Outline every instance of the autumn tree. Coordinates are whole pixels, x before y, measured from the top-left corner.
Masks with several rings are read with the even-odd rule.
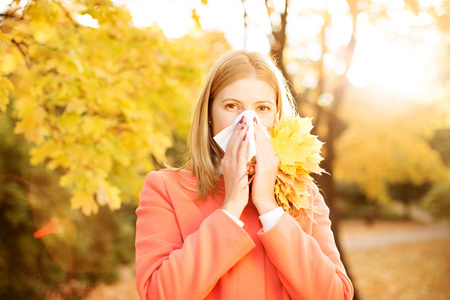
[[[436,192],[434,198],[438,202],[437,198],[443,198],[442,187],[446,183],[444,157],[431,147],[429,143],[435,132],[444,131],[450,127],[448,101],[448,76],[449,72],[448,65],[441,62],[448,60],[448,36],[450,28],[446,14],[449,8],[448,3],[425,4],[414,1],[405,1],[404,6],[399,8],[378,7],[381,13],[365,19],[366,24],[373,26],[390,23],[399,24],[397,19],[404,16],[415,20],[414,24],[403,22],[401,27],[396,26],[386,27],[381,32],[385,41],[401,43],[413,49],[432,49],[433,55],[420,57],[420,50],[409,63],[401,65],[406,70],[385,69],[384,73],[386,77],[393,78],[390,73],[404,74],[397,82],[404,84],[403,88],[395,86],[385,89],[375,84],[369,85],[362,89],[353,89],[340,113],[341,118],[349,125],[337,142],[336,178],[349,183],[356,183],[364,193],[369,201],[376,202],[386,205],[394,200],[398,200],[405,204],[405,215],[408,215],[408,208],[411,202],[420,200],[430,187]],[[415,70],[410,66],[425,58],[423,69]],[[404,47],[402,56],[409,55]],[[389,54],[385,54],[384,60],[389,60]],[[372,57],[373,60],[380,61],[380,57]],[[416,76],[408,76],[408,72]]]
[[[267,13],[271,22],[272,32],[269,38],[271,46],[271,54],[277,62],[284,76],[291,83],[291,91],[294,96],[301,114],[315,118],[315,134],[319,134],[320,139],[325,142],[323,154],[325,159],[320,165],[333,176],[334,148],[334,142],[339,132],[340,123],[335,113],[342,101],[343,95],[348,82],[345,76],[345,71],[331,77],[337,84],[331,86],[331,90],[327,90],[327,77],[323,58],[329,49],[325,31],[333,28],[331,22],[332,13],[325,9],[323,11],[300,5],[294,6],[292,1],[279,1],[277,6],[274,1],[265,1]],[[325,200],[330,209],[330,217],[337,247],[341,250],[339,235],[339,219],[335,204],[335,188],[332,176],[324,175],[315,177],[323,193]],[[344,65],[348,65],[351,60],[355,44],[354,27],[349,32],[350,39],[345,43],[337,46],[337,53],[330,53],[341,59]],[[290,34],[290,32],[300,32],[302,26],[311,26],[306,23],[311,20],[314,15],[323,22],[313,40],[301,40],[301,35]],[[319,99],[325,94],[330,95],[331,92],[335,96],[333,103],[327,107],[319,106]],[[345,10],[344,14],[354,23],[356,18],[354,3],[350,8]],[[315,45],[319,47],[316,54],[318,60],[307,55],[308,50]],[[301,48],[304,56],[296,54]],[[345,264],[345,254],[341,251],[344,264]],[[355,300],[359,297],[356,289],[355,289]],[[314,82],[308,83],[308,75]],[[349,277],[352,271],[348,268]]]
[[[364,29],[368,26],[383,28],[380,32],[385,36],[384,40],[411,40],[413,34],[418,45],[431,44],[429,38],[439,32],[435,27],[436,22],[444,23],[447,4],[422,4],[416,1],[405,1],[402,5],[385,2],[365,1],[343,1],[323,2],[305,1],[301,3],[290,1],[265,1],[268,18],[271,22],[272,31],[269,37],[271,44],[271,53],[276,59],[285,76],[292,84],[292,90],[302,114],[315,117],[316,132],[325,143],[324,152],[325,159],[322,166],[333,175],[316,177],[326,196],[326,200],[331,209],[331,217],[338,242],[338,219],[335,207],[335,178],[341,178],[339,173],[334,172],[337,165],[335,159],[341,155],[350,156],[343,150],[336,154],[335,146],[343,132],[349,134],[346,129],[351,123],[352,131],[358,128],[359,132],[343,139],[352,141],[353,145],[366,136],[381,136],[392,131],[397,131],[399,136],[411,139],[404,142],[405,146],[416,142],[418,150],[421,154],[430,156],[429,166],[441,166],[434,152],[426,144],[427,137],[422,138],[409,134],[410,130],[396,123],[381,124],[373,118],[366,119],[367,124],[372,121],[372,125],[365,127],[342,116],[342,112],[360,113],[343,106],[355,89],[354,85],[360,80],[352,69],[360,58],[355,59],[355,53],[364,46]],[[408,172],[396,165],[396,174],[385,171],[384,179],[375,184],[394,183],[393,177],[397,175],[397,181],[410,180],[418,184],[427,180],[411,178],[405,179],[403,172]],[[341,164],[341,170],[351,173],[353,168],[365,168],[371,159],[367,159],[368,153],[364,153],[366,161],[362,162]],[[403,95],[388,92],[376,94],[381,98],[387,98],[396,103]],[[364,58],[368,60],[390,60],[389,53],[379,53],[374,52],[374,56]],[[378,152],[386,164],[392,158],[392,154],[385,147]],[[375,93],[367,88],[368,94],[358,93],[360,98],[371,98],[374,103],[388,103],[370,96]],[[414,18],[422,17],[422,21],[409,25],[403,21],[405,17]],[[376,197],[387,199],[387,191],[378,189]],[[403,155],[406,161],[413,161],[405,151],[396,154]],[[372,145],[373,151],[377,151],[373,143],[360,143],[360,147]],[[361,185],[369,198],[374,197]],[[433,73],[439,85],[439,75]],[[402,19],[403,24],[400,30],[398,24]],[[371,174],[364,173],[359,180]],[[436,97],[429,94],[423,97]],[[420,165],[425,168],[426,161]],[[414,162],[408,166],[413,169]],[[386,73],[393,72],[385,68]],[[365,133],[363,128],[369,128]],[[351,85],[350,79],[355,80]],[[438,167],[435,173],[439,174]],[[430,33],[424,36],[424,32]]]
[[[269,37],[271,44],[271,54],[276,60],[285,77],[291,84],[291,89],[302,115],[314,117],[315,132],[325,144],[323,154],[325,159],[321,166],[328,172],[333,173],[334,149],[334,141],[339,133],[340,122],[336,114],[348,84],[345,68],[350,64],[355,44],[354,27],[352,27],[357,15],[355,3],[351,2],[347,5],[339,4],[344,8],[338,11],[334,11],[325,5],[315,7],[311,4],[296,4],[291,1],[265,1],[268,16],[271,21],[272,32]],[[339,246],[338,229],[338,218],[334,203],[334,188],[333,177],[325,175],[315,177],[325,195],[325,199],[330,209],[336,240]],[[343,18],[350,23],[350,28],[347,33],[347,39],[334,45],[330,34],[326,35],[327,31],[336,30],[336,24],[330,23],[332,18]],[[344,70],[336,73],[325,68],[323,56],[332,56],[343,66]],[[316,32],[307,39],[302,37],[303,26],[313,26],[314,24]],[[334,98],[325,106],[319,104],[329,95]],[[322,22],[319,25],[311,23]]]
[[[384,141],[383,135],[397,129],[395,136],[406,136],[399,124],[381,125],[373,119],[366,120],[371,130],[366,130],[357,123],[352,124],[350,131],[360,130],[350,138],[347,123],[351,121],[342,117],[344,106],[354,88],[349,79],[353,77],[350,71],[355,63],[355,54],[364,42],[363,32],[368,23],[372,27],[391,28],[384,33],[390,38],[400,37],[393,25],[386,25],[398,21],[397,16],[422,17],[429,17],[431,21],[415,25],[411,29],[418,36],[427,29],[432,28],[435,20],[445,18],[446,4],[431,4],[425,7],[419,1],[405,1],[402,5],[381,1],[275,1],[265,0],[267,15],[263,18],[270,21],[271,31],[268,36],[271,48],[271,55],[276,59],[281,70],[291,84],[291,89],[302,115],[314,117],[316,133],[325,144],[323,154],[325,159],[321,166],[333,176],[316,176],[317,181],[324,193],[326,201],[331,210],[332,227],[339,248],[338,216],[335,187],[337,178],[342,178],[337,169],[337,161],[346,149],[336,149],[336,142],[341,139],[349,141],[362,147],[381,148],[377,157],[382,157],[383,162],[392,165],[391,161],[393,153],[368,137],[375,137]],[[438,176],[441,165],[437,156],[426,144],[426,139],[411,133],[404,141],[405,148],[409,143],[417,142],[417,152],[414,160],[419,157],[419,153],[430,156],[428,167],[425,161],[419,162],[420,167],[427,170],[427,175],[406,175],[412,170],[398,169],[399,165],[393,166],[395,173],[387,174],[387,169],[380,170],[380,184],[387,188],[389,180],[395,177],[397,181],[412,180],[417,183],[431,180]],[[372,159],[368,152],[359,154],[363,159],[350,163],[351,158],[350,154],[358,150],[354,149],[344,154],[348,159],[340,164],[341,169],[348,173],[353,173],[365,168]],[[409,153],[398,150],[396,156],[404,156],[403,160],[409,161]],[[365,173],[355,182],[359,184],[368,176],[375,176]],[[381,188],[376,192],[382,192],[375,197],[383,197],[387,192]],[[394,101],[398,95],[389,94],[381,96],[389,97]],[[251,17],[251,12],[247,10],[244,15],[247,19]],[[437,168],[435,174],[431,175],[433,166]],[[386,53],[375,54],[379,58]],[[414,162],[406,168],[414,168]],[[250,20],[245,20],[245,24],[251,24]],[[247,1],[242,0],[245,9]],[[359,97],[368,97],[361,93]],[[361,185],[364,192],[369,192]],[[379,99],[371,99],[377,103]],[[367,60],[374,59],[368,56]]]
[[[100,207],[95,217],[83,215],[80,211],[71,209],[69,201],[70,197],[68,190],[59,186],[59,172],[46,169],[44,165],[30,166],[29,155],[30,144],[21,136],[13,133],[14,122],[7,110],[7,114],[0,114],[0,239],[2,243],[0,250],[0,299],[80,299],[93,287],[101,282],[111,283],[119,277],[119,268],[134,261],[134,242],[135,206],[130,204],[123,205],[120,209],[113,212],[106,206]]]
[[[32,165],[45,164],[48,169],[62,170],[60,185],[72,191],[71,204],[73,209],[80,209],[86,214],[98,212],[98,205],[107,205],[112,209],[120,208],[121,202],[138,195],[143,181],[143,175],[155,167],[154,162],[163,160],[166,150],[172,145],[174,135],[185,136],[189,108],[201,79],[202,68],[212,55],[226,48],[224,40],[220,34],[206,34],[196,29],[187,37],[168,41],[157,27],[135,28],[128,12],[123,8],[114,6],[109,0],[85,1],[79,0],[67,2],[44,0],[32,0],[23,8],[14,5],[2,15],[0,30],[1,49],[0,66],[0,108],[4,113],[8,105],[12,107],[11,113],[17,121],[14,132],[23,135],[33,146],[30,152]],[[81,19],[90,20],[87,25],[80,24]]]
[[[42,299],[50,292],[63,298],[78,297],[85,287],[89,288],[97,282],[115,280],[119,263],[129,263],[132,259],[136,200],[146,173],[154,168],[157,161],[169,159],[165,153],[182,152],[173,143],[186,138],[189,109],[199,86],[203,69],[210,57],[228,48],[221,34],[203,32],[194,27],[184,39],[168,40],[158,27],[135,28],[128,13],[124,8],[113,6],[110,1],[65,1],[31,0],[22,9],[16,0],[8,10],[0,14],[0,161],[0,200],[1,240],[6,246],[1,250],[0,298],[29,299]],[[114,212],[109,211],[132,201]],[[95,218],[83,215],[97,213]]]
[[[434,115],[433,110],[427,105],[411,105],[407,106],[402,102],[396,104],[390,103],[389,108],[370,104],[375,102],[373,98],[382,97],[381,93],[372,92],[372,97],[367,96],[364,101],[350,97],[346,105],[346,114],[341,115],[349,125],[337,142],[336,177],[345,182],[358,184],[368,200],[384,205],[390,203],[394,200],[399,200],[405,204],[405,217],[409,216],[410,202],[424,195],[428,191],[426,187],[431,185],[444,175],[445,166],[441,157],[437,151],[433,150],[428,141],[433,134],[433,127],[429,125],[430,118]]]

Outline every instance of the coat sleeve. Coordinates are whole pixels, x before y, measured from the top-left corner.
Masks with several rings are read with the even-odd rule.
[[[312,234],[308,235],[294,218],[285,212],[281,219],[273,228],[266,232],[260,231],[258,235],[265,247],[267,254],[276,267],[281,281],[292,299],[353,299],[353,286],[347,275],[344,267],[340,259],[340,255],[335,244],[329,217],[329,210],[315,185],[313,189],[314,202],[317,210],[313,215],[316,222],[313,226]]]
[[[184,299],[188,294],[191,299],[202,299],[210,292],[222,275],[236,263],[255,246],[249,235],[222,211],[217,210],[203,220],[198,230],[187,237],[183,240],[181,235],[177,218],[167,192],[162,176],[157,172],[151,172],[147,177],[140,195],[140,204],[136,211],[137,216],[135,245],[136,249],[136,280],[139,294],[142,299]]]

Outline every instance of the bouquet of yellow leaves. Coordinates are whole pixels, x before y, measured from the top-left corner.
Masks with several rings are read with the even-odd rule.
[[[304,211],[312,209],[309,197],[308,187],[313,183],[313,179],[310,175],[310,173],[320,174],[325,171],[318,165],[323,159],[320,155],[320,151],[323,144],[316,137],[310,133],[313,127],[311,120],[313,118],[302,118],[298,116],[294,118],[284,118],[270,130],[271,140],[275,152],[279,160],[279,164],[275,187],[275,196],[278,203],[287,212],[295,214]]]

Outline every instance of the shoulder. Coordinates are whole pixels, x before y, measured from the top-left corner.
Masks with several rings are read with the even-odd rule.
[[[147,174],[141,194],[145,193],[149,191],[155,192],[162,196],[163,195],[169,195],[179,193],[185,193],[196,188],[196,182],[195,177],[192,173],[184,171],[174,171],[165,169],[158,171],[153,171]]]
[[[173,171],[168,169],[164,169],[164,170],[155,171],[151,171],[151,172],[147,174],[145,181],[150,181],[148,182],[157,181],[169,182],[176,181],[195,181],[195,176],[191,173],[187,171]]]
[[[165,170],[162,170],[158,171],[152,171],[147,174],[145,180],[146,182],[150,181],[151,182],[157,180],[164,180],[162,179],[168,175],[164,174],[165,173],[170,173]]]

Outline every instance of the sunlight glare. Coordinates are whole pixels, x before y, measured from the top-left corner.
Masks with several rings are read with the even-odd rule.
[[[308,48],[307,51],[307,55],[310,60],[314,61],[318,61],[321,59],[322,55],[322,48],[320,44],[316,43],[312,43]]]
[[[327,12],[331,15],[340,15],[344,14],[348,11],[349,7],[346,0],[327,0],[326,2]]]
[[[318,74],[314,71],[308,71],[305,75],[302,80],[302,83],[304,87],[309,89],[313,89],[317,86],[318,82]]]
[[[392,15],[391,23],[384,23],[383,26],[375,27],[369,24],[367,14],[361,13],[358,17],[359,26],[355,51],[347,76],[350,81],[354,86],[359,88],[371,85],[390,92],[397,93],[410,97],[430,90],[431,80],[427,72],[427,63],[433,53],[434,48],[439,42],[439,37],[434,36],[432,31],[421,32],[416,30],[412,30],[413,26],[423,25],[423,22],[428,22],[425,16],[416,16],[408,13]],[[392,31],[401,36],[392,35]]]
[[[324,18],[319,15],[315,14],[313,15],[307,15],[300,18],[288,18],[288,22],[287,33],[290,37],[288,41],[291,46],[297,46],[303,42],[314,38],[320,33],[321,29],[325,22]]]
[[[328,93],[323,93],[323,94],[319,96],[318,100],[318,104],[322,106],[330,106],[333,100],[334,100],[334,96],[332,94]]]
[[[334,15],[331,19],[331,27],[328,27],[325,31],[326,37],[327,37],[326,41],[329,51],[336,53],[340,51],[340,47],[346,45],[350,42],[352,34],[353,29],[353,25],[352,18],[347,15]]]
[[[286,2],[282,0],[271,0],[273,4],[275,10],[280,13],[284,12],[286,8]]]
[[[93,19],[93,18],[90,14],[86,14],[80,15],[81,14],[75,16],[75,17],[79,24],[80,24],[87,27],[96,28],[100,28],[98,21],[99,20]]]
[[[209,31],[210,30],[218,30],[224,32],[225,36],[232,46],[234,48],[243,48],[244,35],[243,28],[244,30],[243,17],[244,13],[241,1],[234,0],[225,2],[216,0],[210,0],[206,6],[200,6],[197,11],[199,15],[202,29]]]
[[[26,6],[29,1],[30,0],[20,0],[18,4],[17,3],[13,3],[13,0],[1,0],[0,3],[0,13],[2,13],[6,11],[12,3],[12,7],[15,8],[20,8],[19,11],[23,11],[21,10]]]
[[[179,38],[187,34],[192,26],[194,25],[194,21],[192,18],[192,9],[194,9],[199,1],[194,1],[172,0],[168,1],[150,0],[115,0],[112,2],[116,5],[126,5],[127,8],[132,16],[132,20],[135,27],[148,27],[156,23],[163,31],[168,38]]]

